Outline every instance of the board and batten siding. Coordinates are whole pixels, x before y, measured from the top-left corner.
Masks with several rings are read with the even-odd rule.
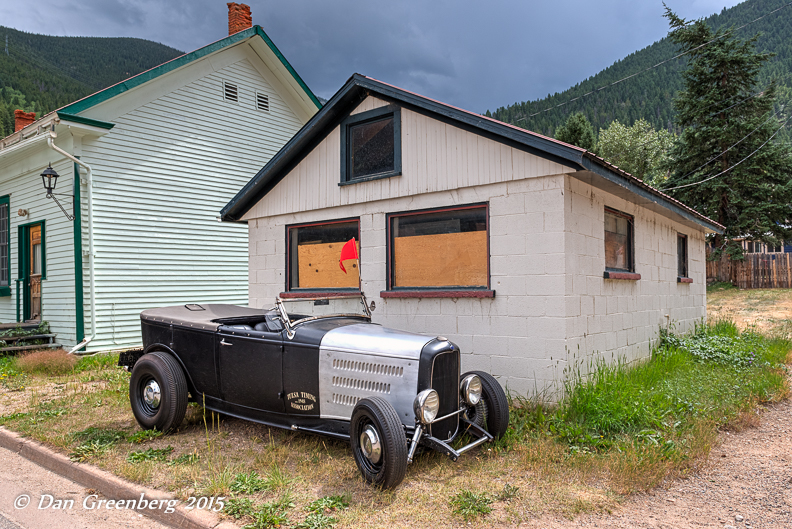
[[[435,192],[563,173],[572,169],[559,164],[516,149],[415,112],[402,107],[401,114],[402,148],[402,175],[340,187],[340,129],[339,125],[318,145],[259,202],[244,215],[244,220],[270,216]],[[370,95],[351,114],[370,110],[390,104],[385,101]]]
[[[83,140],[82,155],[93,166],[94,200],[97,337],[88,350],[99,350],[138,346],[141,342],[139,313],[146,308],[187,303],[228,303],[246,305],[248,298],[248,262],[247,229],[245,225],[217,222],[219,211],[304,124],[262,74],[261,67],[244,58],[190,82],[113,119],[115,126],[105,137]],[[238,104],[223,99],[223,80],[238,85]],[[255,92],[269,95],[269,112],[256,109]],[[87,222],[83,222],[84,244],[87,249]],[[85,275],[85,293],[88,300],[88,279]],[[89,312],[86,306],[86,334]]]
[[[11,296],[0,297],[0,323],[12,323],[17,321],[17,297],[16,280],[19,276],[19,259],[18,236],[20,226],[43,220],[45,225],[44,260],[46,267],[46,278],[42,280],[42,319],[50,323],[52,331],[58,334],[56,339],[59,343],[72,344],[76,342],[75,329],[76,313],[75,300],[73,226],[52,199],[47,199],[40,175],[51,160],[53,169],[60,175],[55,193],[72,194],[73,163],[60,159],[47,147],[42,138],[38,150],[23,159],[5,159],[0,176],[0,196],[10,195],[10,266]],[[72,203],[70,197],[58,196],[59,200],[70,214]],[[71,138],[60,138],[56,145],[65,149],[71,149]],[[18,216],[19,209],[28,210],[29,216]]]

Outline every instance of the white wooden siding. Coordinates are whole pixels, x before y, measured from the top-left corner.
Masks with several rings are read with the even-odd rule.
[[[220,210],[238,192],[303,124],[276,90],[263,77],[264,63],[253,65],[250,58],[245,58],[185,85],[113,119],[116,125],[104,138],[83,140],[83,158],[94,167],[94,180],[97,319],[98,335],[89,350],[129,347],[140,345],[139,311],[152,307],[190,302],[247,304],[248,280],[247,226],[216,222]],[[223,100],[222,81],[238,84],[239,103]],[[255,105],[255,91],[269,95],[270,112],[258,111]],[[89,283],[85,274],[85,295],[87,303]],[[89,312],[86,305],[86,334],[88,330]],[[83,240],[87,250],[87,234]]]
[[[336,127],[311,153],[245,215],[244,219],[250,219],[421,194],[565,173],[572,169],[403,108],[401,112],[402,147],[402,175],[340,187],[340,127]],[[369,95],[351,114],[387,105],[385,101]]]
[[[58,333],[57,339],[60,343],[71,344],[75,342],[75,325],[76,317],[74,281],[73,223],[68,220],[52,199],[46,199],[40,174],[50,160],[59,177],[55,193],[72,194],[73,163],[58,158],[43,142],[36,153],[16,163],[6,161],[0,174],[0,196],[10,195],[10,265],[11,297],[0,297],[0,323],[11,323],[16,321],[16,280],[19,276],[18,268],[19,258],[18,238],[19,226],[45,220],[45,250],[46,278],[42,282],[42,318],[50,323],[53,331]],[[60,196],[59,200],[67,211],[71,213],[71,198]],[[58,144],[61,148],[71,149],[70,138],[60,138]],[[25,208],[31,213],[26,217],[19,217],[17,211]]]

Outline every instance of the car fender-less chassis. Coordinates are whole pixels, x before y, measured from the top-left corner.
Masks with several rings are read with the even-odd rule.
[[[137,422],[145,429],[172,430],[180,425],[190,399],[210,410],[275,427],[296,430],[350,440],[356,462],[366,480],[386,489],[400,484],[419,445],[445,453],[455,461],[463,452],[506,433],[509,411],[504,391],[493,377],[480,371],[460,375],[460,349],[449,340],[386,328],[370,322],[370,315],[337,314],[313,318],[287,313],[280,299],[276,300],[276,308],[269,310],[215,304],[174,306],[147,310],[141,313],[143,351],[121,354],[119,364],[130,370],[130,403]],[[473,440],[462,448],[452,449],[451,442],[466,432]]]

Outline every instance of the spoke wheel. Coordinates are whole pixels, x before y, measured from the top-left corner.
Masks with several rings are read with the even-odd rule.
[[[496,379],[486,372],[478,371],[472,371],[463,374],[460,380],[466,376],[471,374],[475,374],[480,378],[482,386],[482,396],[480,403],[484,403],[484,418],[479,417],[479,409],[478,405],[467,412],[473,414],[474,419],[468,419],[480,426],[486,423],[486,430],[497,439],[504,435],[508,427],[509,419],[509,413],[508,400],[504,391]],[[478,420],[482,420],[481,424]]]

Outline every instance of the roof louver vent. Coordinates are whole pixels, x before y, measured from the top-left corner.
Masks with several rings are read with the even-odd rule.
[[[233,102],[238,102],[238,90],[237,85],[229,82],[224,82],[224,96],[225,100]]]
[[[257,93],[256,103],[258,110],[269,111],[269,97],[265,94]]]

